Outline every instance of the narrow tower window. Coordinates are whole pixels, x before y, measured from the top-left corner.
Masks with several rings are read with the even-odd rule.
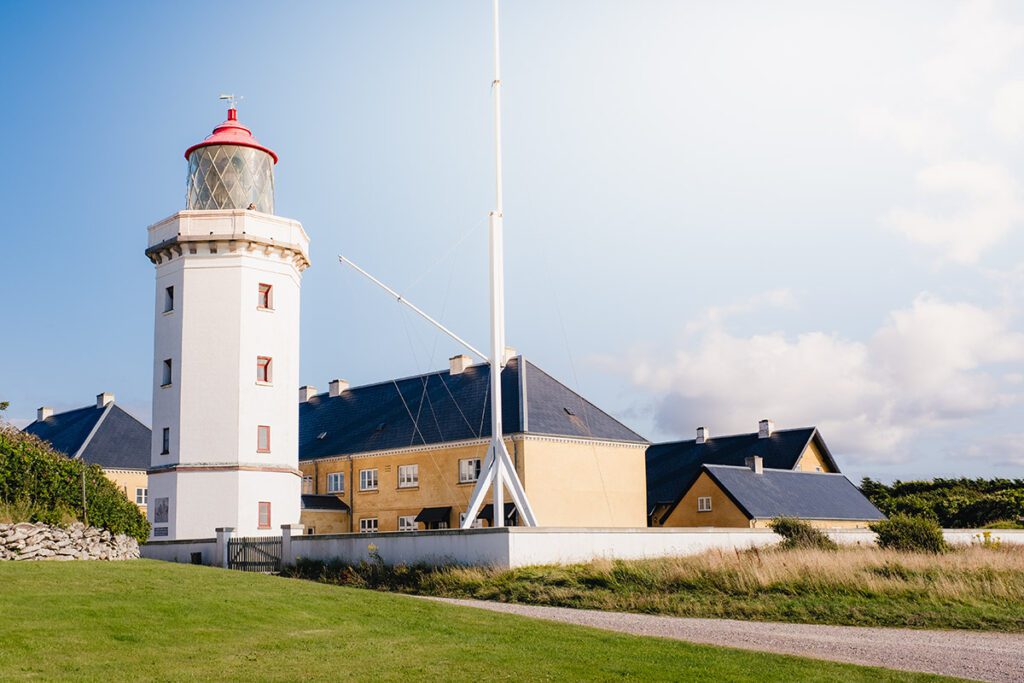
[[[263,310],[273,310],[273,289],[272,285],[264,283],[260,283],[258,289],[258,303],[257,308]]]
[[[169,454],[170,436],[170,429],[166,427],[162,429],[162,448],[161,455],[165,455]]]
[[[271,529],[271,502],[258,502],[258,528],[263,529]]]
[[[162,372],[162,386],[167,386],[171,385],[172,381],[172,359],[166,359],[163,361]]]
[[[257,359],[257,382],[269,384],[272,380],[272,358],[263,356],[259,356]]]
[[[165,288],[164,307],[164,312],[170,312],[174,310],[174,286],[169,286]]]
[[[262,453],[270,453],[270,427],[266,425],[259,425],[257,429],[257,452]]]

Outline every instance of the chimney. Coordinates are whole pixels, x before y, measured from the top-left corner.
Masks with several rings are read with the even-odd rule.
[[[103,408],[109,404],[113,403],[115,399],[114,394],[109,392],[104,392],[97,395],[96,398],[96,408]]]
[[[39,407],[37,410],[37,420],[42,421],[46,420],[54,414],[54,409],[51,407]]]
[[[330,397],[336,397],[349,388],[349,381],[342,379],[335,379],[330,381],[329,386],[329,393]]]
[[[317,390],[315,386],[306,385],[299,388],[299,399],[300,403],[308,402],[311,398],[317,394]]]
[[[758,435],[759,439],[763,439],[770,438],[773,434],[775,430],[774,420],[769,419],[763,419],[759,421],[759,426]]]
[[[708,428],[703,426],[697,428],[696,444],[703,444],[710,440],[711,436]]]
[[[516,348],[511,346],[505,346],[504,350],[503,363],[503,367],[507,364],[509,360],[518,356],[518,352]]]
[[[748,457],[745,460],[746,466],[752,470],[757,475],[763,474],[763,457],[754,455],[756,456]]]
[[[466,369],[472,365],[472,358],[469,356],[464,354],[460,354],[450,358],[450,375],[454,376],[462,373]]]

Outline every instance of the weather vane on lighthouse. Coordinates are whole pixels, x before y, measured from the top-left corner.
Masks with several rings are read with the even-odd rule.
[[[219,100],[224,100],[228,101],[229,109],[237,109],[237,102],[238,102],[244,99],[244,96],[239,96],[237,97],[233,94],[219,94]]]

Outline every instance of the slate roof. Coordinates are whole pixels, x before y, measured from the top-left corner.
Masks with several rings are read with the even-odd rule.
[[[762,474],[757,474],[747,467],[707,465],[703,469],[738,506],[752,519],[763,519],[784,516],[823,520],[884,520],[884,516],[843,474],[771,469],[765,468]]]
[[[151,430],[114,403],[102,409],[94,405],[53,415],[45,420],[32,422],[23,431],[49,442],[54,449],[70,457],[75,457],[85,444],[80,456],[86,462],[110,469],[148,469],[150,464]]]
[[[348,389],[335,398],[324,392],[299,405],[299,459],[305,461],[326,457],[490,437],[489,394],[489,365],[479,363],[452,377],[448,370]],[[503,401],[503,428],[509,434],[520,432],[615,441],[646,443],[645,439],[520,356],[509,361],[501,374]]]
[[[760,439],[757,432],[746,434],[710,438],[703,444],[697,444],[695,439],[650,445],[646,451],[648,511],[659,505],[675,506],[696,479],[704,464],[743,466],[747,457],[758,455],[762,457],[765,468],[790,470],[795,466],[808,444],[814,440],[824,457],[835,471],[840,471],[815,427],[787,430],[777,430],[768,438]]]
[[[301,494],[301,509],[313,511],[348,511],[350,508],[346,503],[335,495],[305,494]]]

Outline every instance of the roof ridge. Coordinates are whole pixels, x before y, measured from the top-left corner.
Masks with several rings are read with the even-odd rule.
[[[810,471],[780,468],[766,468],[762,468],[764,472],[776,472],[790,474],[798,474],[818,476],[826,475],[827,476],[840,476],[848,479],[845,474],[838,472],[814,472]],[[745,470],[750,470],[750,467],[743,465],[732,465],[714,464],[706,463],[701,466],[708,468],[730,469]]]
[[[754,436],[758,436],[759,432],[748,432],[715,436],[706,439],[706,442],[712,442],[716,440]],[[812,432],[818,429],[816,426],[808,426],[804,427],[800,427],[784,429],[775,429],[772,434],[788,433],[811,430]],[[662,445],[693,442],[696,442],[696,438],[659,442],[653,445]]]
[[[347,387],[346,391],[370,388],[395,383],[438,376],[439,377],[446,374],[450,374],[450,369],[443,369],[439,370],[396,378],[377,381],[371,383]],[[312,398],[317,398],[323,396],[334,398],[329,396],[329,390],[315,395]],[[490,364],[485,362],[468,366],[471,368],[482,366],[487,366]]]
[[[80,459],[91,442],[98,430],[114,407],[114,402],[112,401],[102,408],[102,412],[99,416],[86,437],[75,453],[71,457],[74,459]]]

